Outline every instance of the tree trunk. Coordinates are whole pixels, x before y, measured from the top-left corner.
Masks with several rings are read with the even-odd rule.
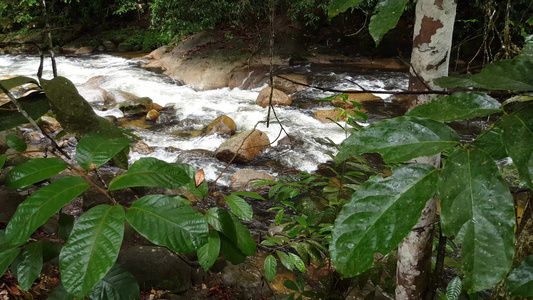
[[[419,0],[416,7],[416,18],[414,30],[413,47],[411,58],[411,72],[409,90],[420,91],[431,89],[440,89],[432,83],[434,79],[448,75],[448,70],[456,10],[455,0]],[[436,198],[429,200],[415,229],[403,241],[398,250],[396,300],[414,299],[418,300],[426,298],[430,281],[432,246],[434,229],[433,225],[436,221]],[[411,107],[431,101],[431,95],[420,95],[410,103]],[[440,156],[415,159],[416,162],[430,163],[436,166],[440,166]]]

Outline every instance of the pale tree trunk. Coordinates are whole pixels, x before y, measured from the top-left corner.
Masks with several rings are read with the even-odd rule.
[[[420,91],[431,89],[439,89],[432,81],[437,78],[448,75],[448,70],[456,10],[455,0],[418,0],[416,8],[416,18],[413,39],[413,48],[411,56],[411,74],[409,86],[409,90]],[[426,298],[430,280],[432,247],[434,229],[433,225],[436,221],[436,198],[428,201],[420,219],[414,230],[405,238],[398,250],[396,300],[414,299],[419,300]],[[430,163],[436,166],[440,166],[440,157],[417,158],[415,162]],[[430,95],[420,95],[411,103],[412,107],[432,100]]]

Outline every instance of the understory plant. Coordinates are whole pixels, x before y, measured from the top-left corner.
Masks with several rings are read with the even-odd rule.
[[[47,153],[48,157],[32,159],[9,170],[5,178],[5,186],[10,189],[25,190],[37,183],[41,186],[20,204],[5,230],[0,230],[0,274],[4,274],[9,266],[16,277],[22,290],[27,291],[38,277],[43,267],[43,255],[53,249],[59,257],[59,268],[61,275],[61,283],[51,294],[52,299],[71,299],[88,297],[92,299],[140,299],[139,288],[133,276],[115,263],[121,248],[126,222],[150,242],[179,253],[196,253],[199,265],[207,271],[221,254],[233,264],[243,263],[245,257],[255,254],[256,244],[249,231],[239,220],[251,221],[254,212],[242,197],[262,198],[255,193],[238,192],[224,198],[230,208],[214,207],[205,211],[194,206],[198,203],[181,196],[170,196],[162,194],[146,195],[134,200],[130,206],[120,204],[113,197],[111,192],[132,187],[156,187],[166,189],[184,189],[202,201],[208,194],[208,187],[200,172],[190,165],[178,163],[169,163],[153,158],[141,158],[130,166],[125,174],[116,177],[103,188],[92,181],[87,174],[94,172],[110,161],[128,164],[124,159],[131,142],[114,125],[99,117],[91,115],[92,109],[68,79],[59,76],[51,80],[16,77],[0,81],[0,87],[13,100],[0,107],[0,130],[5,130],[38,118],[51,108],[64,129],[77,134],[79,139],[74,158],[69,160],[69,155],[58,148]],[[49,240],[33,234],[63,207],[92,187],[96,188],[107,197],[109,203],[95,206],[82,214],[74,224],[70,234],[64,236],[65,240],[57,239]],[[8,135],[8,145],[19,153],[0,155],[0,169],[10,155],[23,155],[27,149],[25,141],[13,135]],[[15,88],[24,88],[33,83],[35,92],[16,99],[10,91]],[[85,112],[80,121],[80,112]]]

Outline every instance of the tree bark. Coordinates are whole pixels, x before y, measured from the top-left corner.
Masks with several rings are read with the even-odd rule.
[[[430,89],[440,89],[433,83],[434,79],[448,75],[448,70],[456,10],[455,0],[419,0],[416,7],[416,16],[413,39],[413,48],[411,56],[411,70],[409,90],[422,91]],[[437,218],[437,212],[436,197],[428,201],[419,221],[414,230],[407,236],[398,249],[396,300],[403,300],[410,299],[417,300],[424,299],[427,294],[430,280],[431,268],[432,245],[434,233],[434,224]],[[419,95],[410,103],[411,107],[431,101],[431,95]],[[430,163],[438,167],[440,163],[440,156],[415,159],[415,162]]]

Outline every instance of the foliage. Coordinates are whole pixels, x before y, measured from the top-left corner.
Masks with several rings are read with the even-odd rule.
[[[88,296],[93,299],[124,298],[132,299],[139,298],[139,288],[132,276],[115,263],[123,240],[125,221],[152,243],[180,252],[197,252],[200,265],[208,271],[221,253],[233,263],[241,263],[246,256],[255,254],[256,244],[249,231],[241,223],[239,219],[251,220],[253,211],[242,197],[263,198],[254,193],[242,192],[225,197],[230,209],[218,207],[204,212],[195,209],[194,203],[181,196],[148,195],[136,200],[129,208],[117,203],[106,190],[101,190],[109,199],[111,205],[98,205],[85,212],[75,223],[69,235],[59,235],[67,240],[59,253],[59,264],[62,284],[51,294],[52,298],[82,298]],[[6,186],[15,189],[23,189],[46,179],[48,184],[37,190],[20,205],[5,230],[0,230],[0,271],[4,273],[9,264],[16,275],[21,288],[28,291],[41,272],[45,249],[43,240],[29,240],[35,231],[52,217],[63,207],[94,185],[84,173],[93,172],[130,147],[130,141],[117,131],[104,126],[95,131],[86,131],[77,124],[72,111],[80,111],[80,106],[90,108],[67,78],[56,77],[52,80],[40,80],[39,92],[51,106],[63,127],[76,131],[81,138],[78,144],[75,158],[78,165],[69,164],[70,174],[57,177],[58,173],[67,169],[67,163],[56,157],[30,160],[10,170],[6,177]],[[152,158],[143,158],[133,164],[127,173],[114,179],[109,185],[109,190],[140,186],[151,186],[165,188],[183,188],[200,198],[208,196],[207,182],[195,182],[196,169],[186,164],[171,164]],[[3,87],[15,88],[29,82],[28,78],[17,78],[9,81],[0,81]],[[9,146],[19,151],[26,151],[25,141],[9,136]],[[2,166],[7,155],[1,155]],[[10,118],[21,118],[15,114]],[[16,121],[11,127],[20,124]]]

